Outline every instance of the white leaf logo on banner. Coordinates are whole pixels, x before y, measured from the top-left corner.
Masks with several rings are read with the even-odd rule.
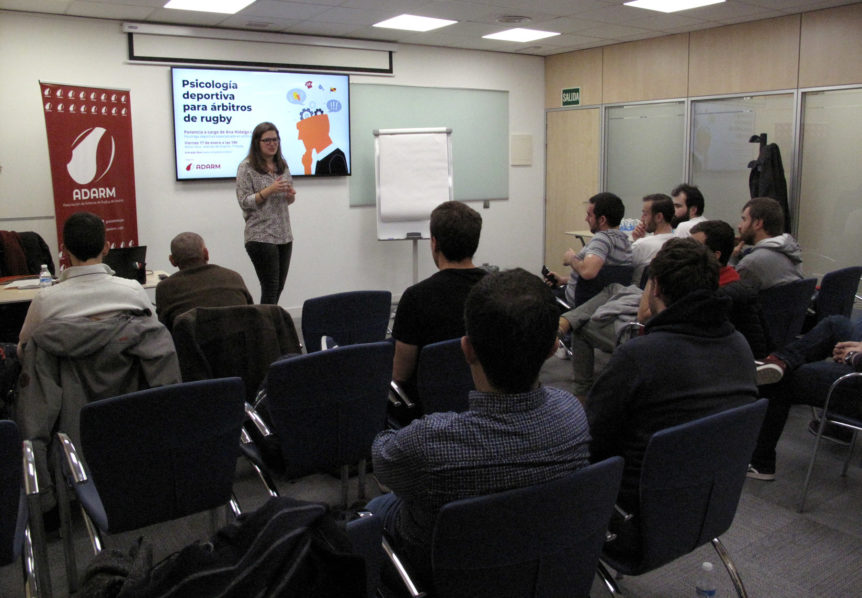
[[[112,165],[115,153],[115,143],[113,138],[103,127],[93,127],[82,132],[72,143],[72,156],[67,165],[67,170],[71,178],[80,185],[88,184],[103,177],[108,172]],[[104,138],[105,153],[109,154],[105,164],[100,165],[98,158],[98,149]]]

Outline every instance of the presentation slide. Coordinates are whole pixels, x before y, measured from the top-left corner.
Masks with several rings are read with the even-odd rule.
[[[172,72],[172,86],[177,180],[235,178],[238,165],[248,155],[253,128],[261,122],[272,122],[279,130],[282,153],[293,176],[341,176],[350,174],[349,79],[347,75],[310,73],[188,68],[173,67]]]

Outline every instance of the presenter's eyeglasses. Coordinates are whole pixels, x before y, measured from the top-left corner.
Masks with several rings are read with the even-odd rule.
[[[268,143],[266,144],[273,143],[278,143],[280,139],[279,137],[275,137],[271,138],[262,138],[261,141],[263,143]]]

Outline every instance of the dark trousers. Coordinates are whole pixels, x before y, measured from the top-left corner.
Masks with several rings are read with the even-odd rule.
[[[801,338],[791,342],[774,354],[788,364],[788,369],[780,383],[761,387],[762,394],[769,399],[769,405],[752,459],[752,465],[757,469],[769,472],[774,470],[776,459],[776,447],[786,422],[792,404],[804,404],[820,407],[824,405],[830,386],[841,376],[854,371],[851,366],[827,360],[837,342],[862,340],[862,320],[854,323],[842,316],[830,316],[819,323]],[[862,384],[859,380],[851,380],[836,391],[830,403],[830,411],[854,417],[862,416],[862,402],[859,398]]]
[[[278,244],[255,242],[247,242],[245,247],[255,269],[261,288],[260,304],[277,304],[284,287],[289,268],[292,251],[292,243]]]

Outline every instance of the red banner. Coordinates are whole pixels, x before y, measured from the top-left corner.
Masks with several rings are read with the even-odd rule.
[[[114,247],[136,246],[138,241],[130,101],[130,91],[57,84],[40,83],[47,132],[55,205],[55,212],[58,240],[62,243],[62,229],[67,218],[77,211],[88,211],[99,215],[105,222],[108,242]],[[69,266],[68,258],[60,253],[61,266]]]

